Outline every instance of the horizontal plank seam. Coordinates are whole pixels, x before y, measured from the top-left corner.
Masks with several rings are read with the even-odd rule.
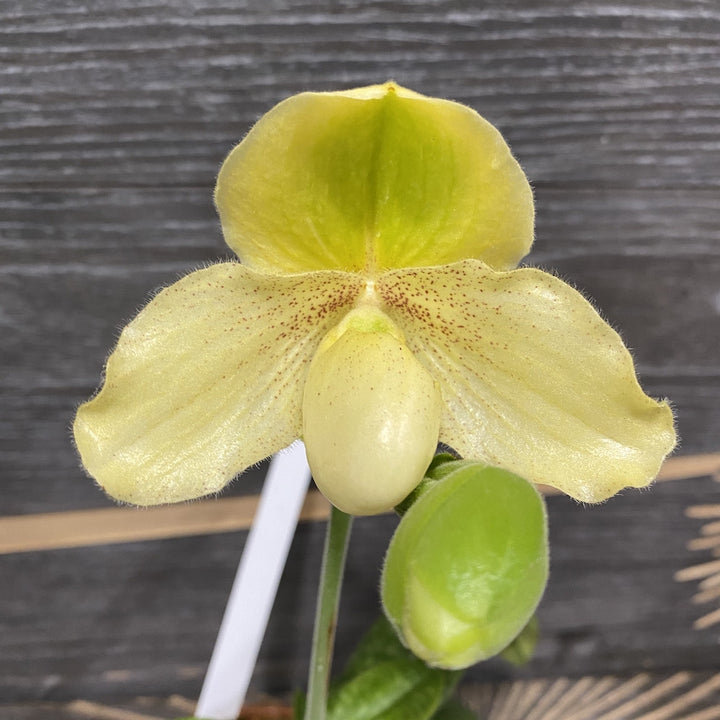
[[[150,508],[134,508],[122,507],[32,514],[0,517],[0,554],[17,553],[194,536],[246,530],[250,527],[259,501],[259,494],[236,498],[226,498]],[[718,477],[720,470],[720,453],[682,456],[666,460],[658,476],[659,481],[677,480],[708,476]],[[318,491],[309,491],[301,513],[301,521],[323,521],[329,516],[329,504]],[[546,495],[560,494],[555,488],[541,487]]]
[[[681,193],[711,192],[717,190],[718,184],[715,180],[690,180],[683,183],[648,182],[641,179],[637,181],[628,183],[611,180],[596,179],[590,182],[576,181],[558,181],[535,179],[532,184],[536,191],[562,191],[568,193],[591,193],[599,190],[628,191],[651,194],[660,192]],[[142,183],[109,183],[101,182],[91,185],[73,183],[71,179],[63,186],[52,183],[26,179],[22,182],[15,182],[0,181],[0,193],[6,194],[37,193],[38,191],[68,194],[76,192],[93,192],[97,194],[107,191],[202,191],[208,193],[209,184],[203,183],[161,183],[149,181]]]

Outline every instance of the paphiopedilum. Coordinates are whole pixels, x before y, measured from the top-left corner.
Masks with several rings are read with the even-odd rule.
[[[637,382],[632,359],[619,336],[578,292],[551,274],[530,268],[514,269],[532,245],[534,212],[530,185],[498,131],[470,108],[387,84],[343,92],[299,94],[281,103],[261,119],[225,161],[218,178],[216,200],[226,241],[241,259],[197,270],[158,294],[124,330],[107,364],[104,387],[78,411],[73,431],[85,467],[112,496],[138,506],[184,500],[219,491],[238,473],[302,437],[317,485],[338,508],[357,515],[386,511],[407,496],[420,480],[440,441],[466,457],[504,468],[531,481],[554,486],[582,502],[602,501],[626,486],[644,486],[652,480],[675,441],[671,409],[645,395]]]

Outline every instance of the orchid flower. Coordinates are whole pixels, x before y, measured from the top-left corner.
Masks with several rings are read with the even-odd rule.
[[[85,468],[114,498],[142,506],[183,500],[218,492],[240,472],[302,437],[317,486],[340,510],[370,515],[393,507],[417,486],[440,441],[464,457],[504,468],[531,481],[550,485],[583,502],[600,502],[624,487],[648,485],[676,441],[669,404],[646,397],[637,381],[631,357],[620,338],[578,292],[549,273],[529,268],[514,269],[532,245],[534,213],[531,186],[498,131],[472,110],[457,103],[422,96],[391,83],[341,92],[300,94],[280,103],[260,120],[223,163],[214,195],[226,241],[242,262],[224,262],[193,272],[158,294],[124,330],[107,364],[103,388],[79,409],[73,430]]]

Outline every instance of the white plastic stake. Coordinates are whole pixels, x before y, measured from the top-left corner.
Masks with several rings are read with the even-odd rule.
[[[242,707],[276,594],[277,589],[307,490],[310,478],[303,444],[298,442],[273,457],[266,477],[258,509],[248,536],[226,608],[196,710],[196,717],[206,720],[236,720]]]

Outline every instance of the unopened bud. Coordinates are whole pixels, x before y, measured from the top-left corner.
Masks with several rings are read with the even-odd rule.
[[[458,469],[436,482],[405,514],[389,546],[382,577],[382,597],[385,611],[404,642],[415,654],[431,665],[449,669],[460,669],[495,655],[504,649],[526,626],[541,598],[548,575],[547,525],[544,503],[534,486],[510,472],[476,463],[458,463]]]

